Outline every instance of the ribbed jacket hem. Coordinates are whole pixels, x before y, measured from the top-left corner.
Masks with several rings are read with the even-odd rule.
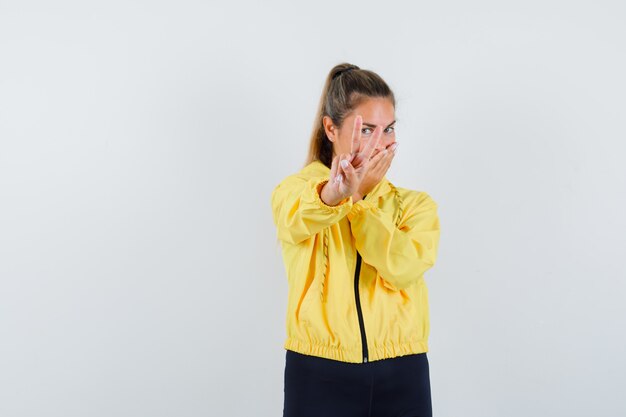
[[[356,363],[362,363],[363,361],[361,348],[355,349],[344,349],[332,346],[307,343],[294,338],[287,338],[284,344],[284,348],[290,350],[306,355],[310,355],[343,362]],[[426,341],[415,340],[402,343],[389,343],[380,345],[373,347],[368,347],[369,362],[391,358],[411,354],[423,353],[428,351],[428,346]]]

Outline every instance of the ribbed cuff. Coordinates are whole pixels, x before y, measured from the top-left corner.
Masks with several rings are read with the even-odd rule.
[[[310,192],[309,197],[312,199],[308,201],[314,201],[319,207],[334,213],[345,210],[354,206],[353,203],[352,196],[347,197],[334,206],[327,205],[321,198],[321,191],[324,186],[329,180],[327,177],[322,179],[311,179],[313,186],[309,188]]]

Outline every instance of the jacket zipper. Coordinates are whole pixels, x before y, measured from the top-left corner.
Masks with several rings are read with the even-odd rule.
[[[363,316],[361,308],[359,290],[359,279],[360,275],[361,263],[362,259],[360,254],[357,250],[357,260],[355,274],[355,292],[356,304],[359,322],[362,342],[363,354],[363,361],[364,363],[368,362],[368,356],[367,341],[365,332]]]

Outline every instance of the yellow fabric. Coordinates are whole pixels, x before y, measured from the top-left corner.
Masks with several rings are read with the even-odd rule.
[[[353,363],[364,362],[362,340],[355,295],[355,274],[358,250],[362,258],[359,281],[359,292],[369,361],[428,351],[429,321],[428,291],[423,274],[435,264],[440,233],[437,203],[426,193],[394,186],[384,177],[366,197],[355,204],[350,196],[335,206],[328,206],[321,200],[319,192],[329,177],[330,169],[319,161],[314,161],[295,174],[287,176],[274,189],[271,196],[273,218],[280,241],[288,284],[288,298],[285,348],[300,353]]]

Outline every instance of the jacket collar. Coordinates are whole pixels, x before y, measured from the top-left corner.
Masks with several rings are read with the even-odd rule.
[[[330,169],[319,160],[315,160],[303,168],[302,167],[301,174],[308,176],[315,177],[320,176],[324,176],[328,177],[330,174]],[[393,190],[392,189],[389,182],[385,175],[382,180],[367,194],[369,200],[371,195],[382,196]]]

